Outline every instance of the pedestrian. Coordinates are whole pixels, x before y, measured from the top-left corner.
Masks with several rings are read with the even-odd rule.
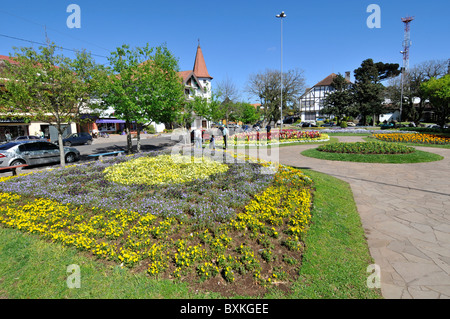
[[[270,140],[271,138],[271,127],[269,123],[266,127],[267,133],[267,140]]]
[[[215,140],[214,135],[211,135],[209,148],[215,150]]]
[[[223,148],[226,149],[227,149],[227,145],[228,129],[225,127],[223,127],[222,134],[223,134],[224,144]]]
[[[9,131],[8,130],[5,134],[6,139],[8,142],[11,141],[12,137]]]
[[[201,148],[202,146],[202,133],[200,129],[198,128],[197,127],[194,131],[194,134],[195,148]]]

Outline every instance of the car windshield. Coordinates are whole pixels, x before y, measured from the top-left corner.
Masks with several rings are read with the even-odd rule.
[[[17,143],[10,142],[2,145],[0,145],[0,150],[7,150],[19,144]]]

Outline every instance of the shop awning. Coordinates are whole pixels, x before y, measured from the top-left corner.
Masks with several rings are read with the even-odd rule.
[[[99,119],[95,121],[97,122],[95,123],[125,123],[125,121],[124,120],[112,119]]]

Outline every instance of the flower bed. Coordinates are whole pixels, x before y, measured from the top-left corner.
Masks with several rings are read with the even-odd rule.
[[[149,275],[165,278],[178,278],[192,283],[207,282],[214,277],[215,283],[209,287],[213,290],[228,286],[231,292],[239,287],[245,289],[250,278],[261,290],[269,283],[281,280],[287,284],[298,276],[298,270],[303,249],[302,239],[310,224],[311,181],[297,169],[279,166],[276,174],[260,174],[261,165],[253,163],[227,164],[228,170],[215,173],[205,179],[198,179],[178,184],[135,184],[125,185],[108,180],[105,171],[110,167],[119,166],[148,156],[133,156],[88,163],[68,168],[10,178],[0,183],[0,224],[39,235],[46,239],[87,251],[100,258],[111,260],[123,265],[147,271]],[[152,154],[158,161],[161,154]]]
[[[264,132],[245,132],[236,134],[230,137],[228,143],[231,145],[250,145],[248,146],[257,145],[273,145],[287,143],[293,143],[302,142],[306,143],[310,142],[325,141],[329,140],[328,135],[321,133],[317,131],[301,131],[289,129],[288,130],[274,131],[270,133]],[[220,136],[215,143],[218,145],[223,145],[223,140]]]
[[[388,134],[374,134],[373,136],[378,139],[383,141],[392,142],[414,143],[425,144],[449,145],[450,145],[450,137],[443,136],[431,134],[413,133],[390,133]]]
[[[331,144],[323,145],[316,149],[323,152],[340,153],[363,154],[406,154],[414,152],[415,150],[414,148],[396,144],[389,144],[378,142],[356,142],[352,143],[335,143]]]

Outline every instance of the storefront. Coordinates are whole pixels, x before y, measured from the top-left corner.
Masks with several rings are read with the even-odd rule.
[[[110,118],[102,118],[104,119],[99,119],[95,121],[95,123],[99,132],[116,133],[120,133],[124,131],[125,129],[125,121],[123,120],[114,119]]]
[[[29,123],[25,123],[25,119],[21,118],[5,118],[0,120],[0,142],[4,142],[10,139],[14,139],[19,136],[29,135]]]

